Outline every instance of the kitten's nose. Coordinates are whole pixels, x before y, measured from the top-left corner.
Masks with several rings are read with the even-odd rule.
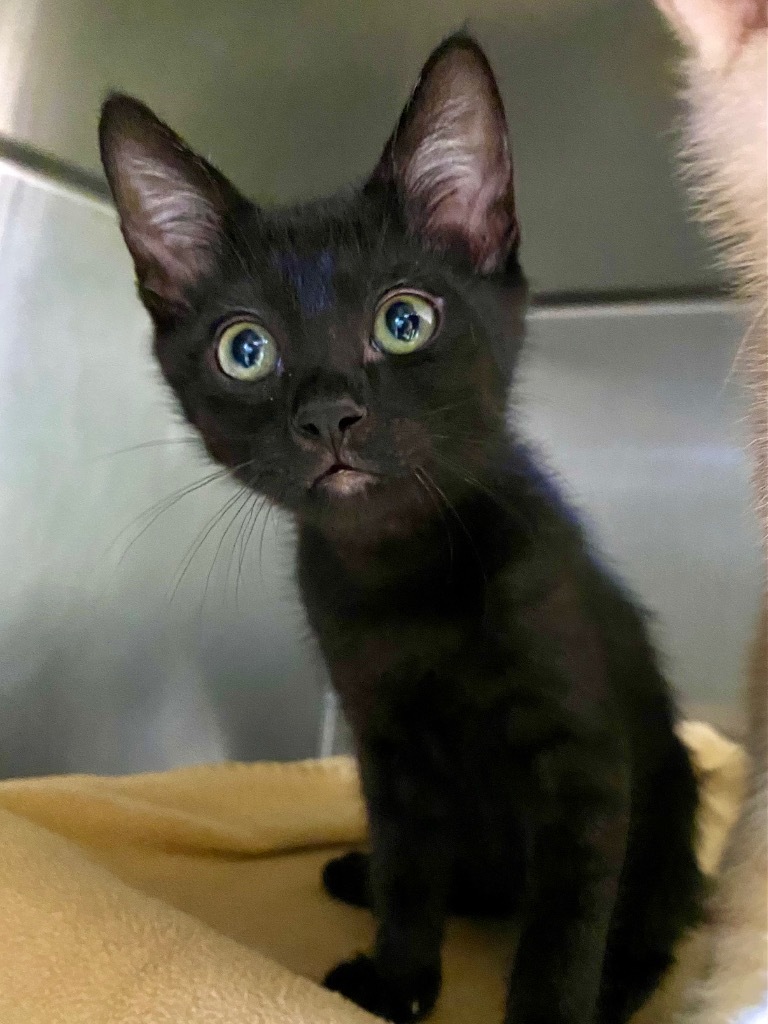
[[[294,430],[300,438],[310,440],[335,450],[340,446],[345,436],[352,428],[363,420],[367,414],[367,410],[346,396],[339,398],[321,398],[311,399],[303,403],[295,413],[293,419]]]

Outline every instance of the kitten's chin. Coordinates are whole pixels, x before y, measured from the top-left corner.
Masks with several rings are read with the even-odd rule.
[[[375,476],[367,472],[350,468],[338,467],[324,474],[312,485],[312,489],[331,497],[346,498],[360,495],[376,480]]]

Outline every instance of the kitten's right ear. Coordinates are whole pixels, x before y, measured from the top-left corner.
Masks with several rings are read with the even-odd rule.
[[[185,143],[144,104],[128,96],[117,94],[109,97],[103,105],[99,127],[101,158],[118,212],[123,235],[134,261],[141,296],[150,312],[159,316],[167,316],[186,307],[190,291],[213,266],[224,236],[224,216],[237,197],[235,190],[218,171],[187,147]]]

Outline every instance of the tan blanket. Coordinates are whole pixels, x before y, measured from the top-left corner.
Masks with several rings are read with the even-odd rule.
[[[320,891],[320,868],[333,849],[365,842],[365,830],[354,765],[345,758],[289,764],[223,764],[121,778],[75,776],[0,782],[0,1024],[327,1024],[363,1024],[375,1019],[315,985],[335,961],[371,944],[373,922],[367,913],[334,903]],[[433,1024],[497,1024],[502,1020],[503,993],[514,938],[510,926],[450,921],[445,956],[445,985]],[[700,856],[706,870],[714,869],[741,798],[745,768],[741,750],[706,726],[691,723],[682,728],[700,774],[702,793]],[[638,1020],[648,1024],[668,1022],[682,975],[693,968],[695,940],[681,952],[681,969]]]

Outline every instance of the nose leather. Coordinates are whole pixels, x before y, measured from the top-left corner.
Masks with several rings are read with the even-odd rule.
[[[300,404],[293,415],[292,424],[294,432],[303,440],[337,451],[353,428],[361,422],[367,414],[367,410],[347,395],[336,397],[321,397],[309,398]]]

